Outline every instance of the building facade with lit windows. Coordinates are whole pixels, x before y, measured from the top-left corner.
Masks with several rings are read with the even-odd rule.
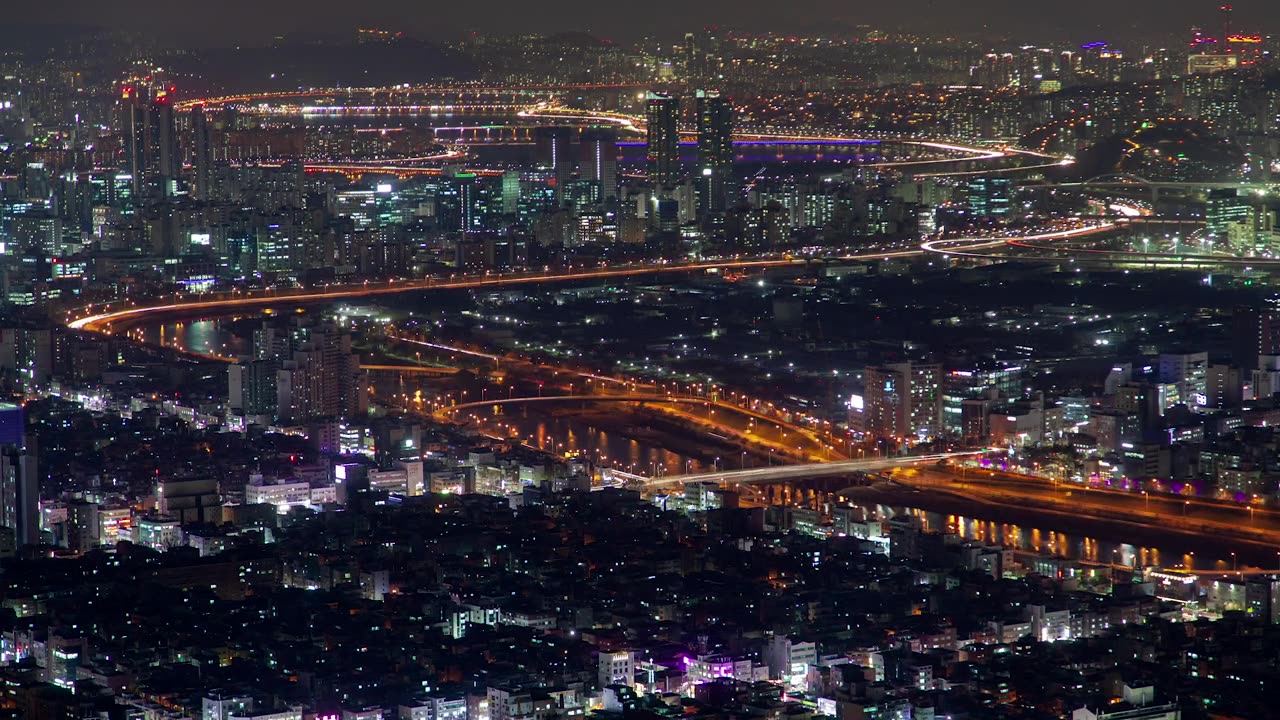
[[[876,437],[921,440],[938,436],[942,430],[942,366],[937,363],[917,363],[907,362],[867,368],[864,374],[865,384],[865,421],[867,432]]]
[[[679,116],[679,98],[665,93],[649,93],[646,98],[646,162],[649,181],[656,186],[674,185],[680,179],[681,171],[678,122]]]

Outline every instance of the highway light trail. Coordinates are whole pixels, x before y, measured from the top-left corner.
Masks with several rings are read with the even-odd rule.
[[[925,462],[935,462],[956,458],[984,455],[988,450],[982,450],[870,459],[788,465],[725,471],[675,475],[651,479],[645,484],[645,488],[656,488],[682,484],[686,482],[715,482],[725,484],[745,484],[837,476],[845,474]]]

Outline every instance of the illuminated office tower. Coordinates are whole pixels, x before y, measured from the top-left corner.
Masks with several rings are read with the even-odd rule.
[[[146,171],[147,159],[147,138],[148,110],[140,90],[132,87],[125,87],[122,91],[122,97],[120,111],[120,128],[123,139],[123,149],[122,168],[130,179],[131,185],[131,195],[137,195],[141,189],[143,176]]]
[[[611,202],[617,199],[617,148],[615,131],[605,128],[591,128],[583,131],[581,138],[581,155],[580,164],[584,178],[593,183],[597,190],[597,200],[603,202]]]
[[[999,218],[1009,216],[1011,209],[1012,197],[1012,183],[1008,178],[990,177],[983,176],[971,179],[967,185],[968,204],[974,216],[985,218]]]
[[[698,209],[701,216],[723,213],[726,207],[729,190],[732,180],[733,158],[733,111],[729,102],[717,91],[698,90],[696,94],[697,128],[697,159]]]
[[[646,111],[647,143],[646,159],[649,181],[656,186],[674,185],[680,178],[680,153],[678,124],[679,100],[668,93],[652,93],[647,94]]]
[[[536,161],[539,168],[553,173],[556,196],[558,203],[563,201],[566,186],[572,177],[575,164],[572,143],[574,132],[573,128],[562,126],[537,127],[535,131],[535,151]]]

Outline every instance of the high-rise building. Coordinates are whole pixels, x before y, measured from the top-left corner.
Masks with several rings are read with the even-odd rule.
[[[67,529],[66,533],[67,547],[71,550],[77,552],[85,552],[94,548],[100,544],[100,537],[101,525],[99,517],[99,505],[79,498],[68,503],[67,508]]]
[[[558,204],[563,201],[566,187],[572,177],[575,166],[573,147],[574,129],[566,126],[537,127],[534,132],[535,140],[535,160],[540,169],[551,172]]]
[[[989,365],[978,365],[946,371],[943,377],[943,399],[942,422],[943,430],[951,435],[966,436],[964,407],[967,401],[985,399],[990,403],[1000,399],[1007,400],[1020,398],[1022,394],[1022,368],[1017,366]]]
[[[1257,369],[1260,355],[1280,355],[1280,309],[1269,307],[1237,307],[1233,314],[1232,341],[1232,358],[1235,365],[1247,371]]]
[[[206,201],[212,199],[212,136],[204,106],[197,106],[191,110],[191,162],[193,170],[192,195],[197,199]]]
[[[25,416],[22,406],[10,403],[0,403],[0,446],[5,445],[21,446],[24,442],[25,432]]]
[[[1226,240],[1231,225],[1249,218],[1253,210],[1245,198],[1241,197],[1233,190],[1216,190],[1211,192],[1206,203],[1205,216],[1207,233],[1213,240]]]
[[[967,186],[968,203],[971,211],[975,216],[987,218],[998,218],[1007,216],[1010,212],[1012,197],[1012,183],[1009,178],[978,176],[970,180]]]
[[[358,417],[368,412],[367,387],[357,354],[352,351],[350,333],[335,325],[295,327],[293,347],[290,358],[284,362],[277,374],[277,415],[297,421],[325,417]]]
[[[615,201],[618,195],[617,178],[617,136],[613,130],[605,128],[590,128],[583,131],[581,138],[581,148],[580,167],[585,178],[592,183],[595,188],[597,201],[608,203]]]
[[[704,217],[724,212],[733,178],[733,110],[727,98],[722,97],[718,91],[698,90],[696,94],[697,129],[697,169],[695,174],[699,195],[699,214]]]
[[[158,184],[165,185],[178,177],[182,165],[171,93],[166,89],[155,89],[127,86],[122,91],[120,120],[123,154],[122,169],[131,176],[135,195]]]
[[[157,93],[151,104],[150,134],[151,151],[155,174],[163,181],[171,180],[179,176],[182,165],[172,99],[167,92],[162,91]]]
[[[39,485],[35,455],[24,446],[14,445],[0,446],[0,525],[12,530],[16,547],[39,542]]]
[[[516,216],[519,211],[520,189],[520,174],[513,170],[504,171],[501,181],[501,211],[503,216]]]
[[[1162,383],[1171,383],[1178,386],[1180,398],[1189,406],[1200,407],[1207,404],[1208,390],[1208,375],[1209,363],[1207,351],[1196,353],[1162,353],[1159,358],[1159,378]]]
[[[356,354],[351,349],[350,333],[333,324],[310,325],[298,323],[285,330],[268,324],[254,331],[252,358],[245,358],[229,369],[228,388],[229,406],[249,417],[269,416],[276,420],[303,421],[318,418],[358,417],[368,412],[367,385]]]
[[[121,169],[129,176],[131,183],[131,195],[136,196],[141,192],[147,165],[147,148],[148,108],[141,95],[141,91],[132,87],[125,87],[122,92],[122,98],[120,110],[120,125],[123,155]]]
[[[52,332],[48,327],[30,326],[19,326],[15,327],[0,327],[0,374],[12,379],[17,386],[24,388],[32,388],[42,386],[49,382],[53,375],[53,351]]]
[[[646,96],[646,121],[647,143],[646,159],[649,181],[656,186],[673,185],[678,181],[681,173],[678,121],[679,111],[679,99],[666,93],[651,93]]]
[[[878,437],[903,439],[936,437],[941,432],[942,414],[941,365],[936,363],[915,363],[907,362],[867,368],[864,373],[865,389],[865,422],[868,433]]]

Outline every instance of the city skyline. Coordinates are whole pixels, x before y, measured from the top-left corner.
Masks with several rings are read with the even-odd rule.
[[[1261,4],[905,2],[897,5],[611,4],[374,5],[127,0],[110,6],[54,2],[0,13],[0,623],[0,720],[1268,720],[1280,680],[1280,40]],[[17,20],[58,13],[57,39]]]
[[[348,3],[277,0],[264,4],[238,0],[213,6],[193,1],[166,3],[159,0],[126,0],[106,6],[81,0],[59,0],[15,7],[10,16],[15,22],[39,24],[47,32],[64,23],[146,32],[160,45],[214,47],[240,42],[261,43],[281,35],[347,35],[359,27],[381,27],[436,41],[459,40],[474,32],[500,34],[577,31],[629,43],[646,36],[674,41],[686,29],[713,25],[750,34],[770,33],[857,37],[867,29],[984,39],[1022,36],[1034,42],[1143,39],[1183,33],[1192,26],[1215,27],[1216,6],[1196,0],[1128,0],[1118,12],[1113,4],[1092,0],[1068,4],[1043,1],[987,0],[965,3],[919,0],[862,6],[826,0],[815,0],[789,7],[780,17],[775,6],[762,0],[740,3],[718,0],[691,5],[662,0],[638,15],[620,7],[579,0],[536,6],[514,0],[498,0],[482,21],[465,5],[424,6],[412,0],[390,0],[372,8]],[[1280,31],[1280,8],[1263,0],[1245,0],[1233,3],[1241,27],[1263,34]]]

